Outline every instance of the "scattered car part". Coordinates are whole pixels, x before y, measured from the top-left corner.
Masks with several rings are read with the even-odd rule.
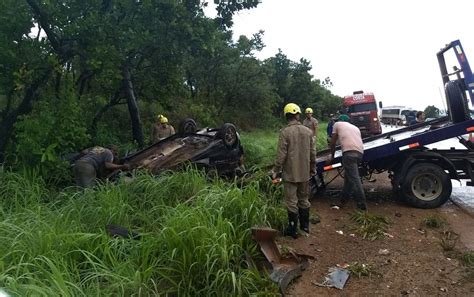
[[[133,239],[138,240],[142,237],[141,236],[140,234],[134,231],[129,230],[126,228],[122,226],[110,224],[106,226],[106,231],[109,236],[114,237],[120,237],[128,239]]]
[[[315,259],[311,256],[294,253],[290,253],[282,255],[275,241],[276,236],[278,235],[278,231],[270,228],[257,228],[255,227],[251,229],[253,238],[259,245],[262,252],[272,267],[270,274],[271,280],[277,283],[280,289],[281,294],[284,294],[289,283],[294,279],[301,276],[303,270],[305,270],[309,265],[308,259]]]
[[[342,290],[344,287],[349,277],[350,273],[351,272],[347,269],[340,268],[336,267],[333,267],[329,268],[328,273],[325,277],[324,281],[322,283],[318,283],[312,282],[314,285],[324,287],[333,287]]]

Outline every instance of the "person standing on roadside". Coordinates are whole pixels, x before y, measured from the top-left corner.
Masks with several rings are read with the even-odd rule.
[[[303,125],[311,130],[313,134],[313,140],[315,144],[317,140],[318,128],[318,120],[313,117],[313,109],[311,108],[306,108],[305,112],[306,116],[306,117],[303,122]]]
[[[411,123],[410,121],[410,125],[416,125],[416,124],[425,122],[425,113],[422,111],[418,111],[416,114],[416,118]]]
[[[300,229],[309,234],[309,212],[310,208],[309,195],[309,180],[310,176],[315,174],[315,167],[316,153],[314,141],[313,132],[299,122],[301,111],[298,105],[289,102],[284,108],[284,112],[288,125],[280,131],[277,150],[277,158],[274,169],[272,171],[272,176],[275,180],[279,172],[283,171],[284,191],[288,214],[288,226],[285,231],[285,235],[297,239],[297,231],[298,217],[300,224]]]
[[[77,186],[84,188],[89,188],[95,186],[97,177],[106,169],[113,170],[121,169],[124,170],[129,170],[130,166],[126,164],[121,165],[113,163],[114,157],[117,153],[117,147],[111,144],[110,149],[98,146],[93,147],[82,151],[82,156],[75,162],[74,167],[75,181]]]
[[[334,114],[330,114],[329,116],[329,120],[326,131],[327,133],[327,144],[329,145],[330,143],[333,131],[333,127],[336,121]]]
[[[367,210],[365,195],[359,174],[358,165],[362,160],[364,151],[364,148],[359,128],[349,123],[349,117],[346,115],[340,115],[338,122],[334,124],[330,146],[331,156],[327,163],[332,164],[334,158],[336,143],[338,140],[340,144],[342,152],[342,163],[344,170],[344,185],[342,195],[342,201],[333,201],[332,205],[339,205],[349,200],[352,195],[357,203],[357,208],[361,210]]]

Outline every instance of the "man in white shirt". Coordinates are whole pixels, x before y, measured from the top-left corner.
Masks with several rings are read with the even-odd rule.
[[[330,144],[331,154],[331,158],[328,162],[333,163],[336,144],[337,140],[341,144],[342,156],[342,162],[344,170],[344,186],[342,194],[342,202],[347,201],[352,196],[354,197],[357,203],[357,207],[361,210],[367,210],[364,192],[360,178],[358,168],[358,164],[362,161],[364,148],[359,128],[349,123],[349,117],[343,114],[339,117],[339,121],[333,125],[333,133]],[[340,204],[336,202],[335,204]]]

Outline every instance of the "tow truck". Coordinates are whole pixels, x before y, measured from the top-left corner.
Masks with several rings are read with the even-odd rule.
[[[466,136],[474,131],[474,119],[471,118],[468,106],[468,97],[474,107],[474,77],[460,41],[456,40],[447,45],[437,53],[437,57],[445,90],[449,116],[403,128],[376,136],[363,139],[364,145],[364,154],[363,161],[359,168],[361,172],[361,176],[388,171],[394,191],[403,199],[413,206],[419,208],[435,208],[441,206],[450,198],[452,190],[451,180],[468,180],[467,185],[474,186],[474,143],[468,141]],[[329,165],[330,151],[326,150],[319,152],[317,156],[317,175],[310,180],[313,195],[324,187],[323,173],[342,167],[342,153],[338,146],[333,162]],[[456,137],[466,149],[428,149],[428,145],[445,140]],[[449,74],[445,59],[445,53],[454,51],[459,67],[455,67],[453,72]]]

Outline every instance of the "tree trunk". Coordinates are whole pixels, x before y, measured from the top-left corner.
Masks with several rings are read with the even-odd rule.
[[[38,94],[38,90],[41,85],[46,83],[48,80],[52,71],[51,66],[44,71],[43,75],[37,78],[27,89],[22,101],[18,107],[14,110],[7,114],[5,116],[0,124],[0,163],[3,163],[5,159],[5,150],[14,130],[14,126],[19,116],[29,113],[32,109],[33,103],[37,98]]]
[[[124,85],[128,108],[131,120],[132,128],[132,132],[133,138],[141,149],[144,145],[144,139],[140,117],[140,115],[134,90],[130,72],[128,66],[124,66],[123,70],[124,78]]]
[[[98,124],[102,117],[105,112],[106,112],[112,107],[118,104],[119,102],[120,97],[121,89],[120,89],[116,91],[114,95],[107,104],[101,107],[96,113],[89,128],[89,133],[91,136],[94,143],[95,143],[96,138],[97,134],[97,128]]]

